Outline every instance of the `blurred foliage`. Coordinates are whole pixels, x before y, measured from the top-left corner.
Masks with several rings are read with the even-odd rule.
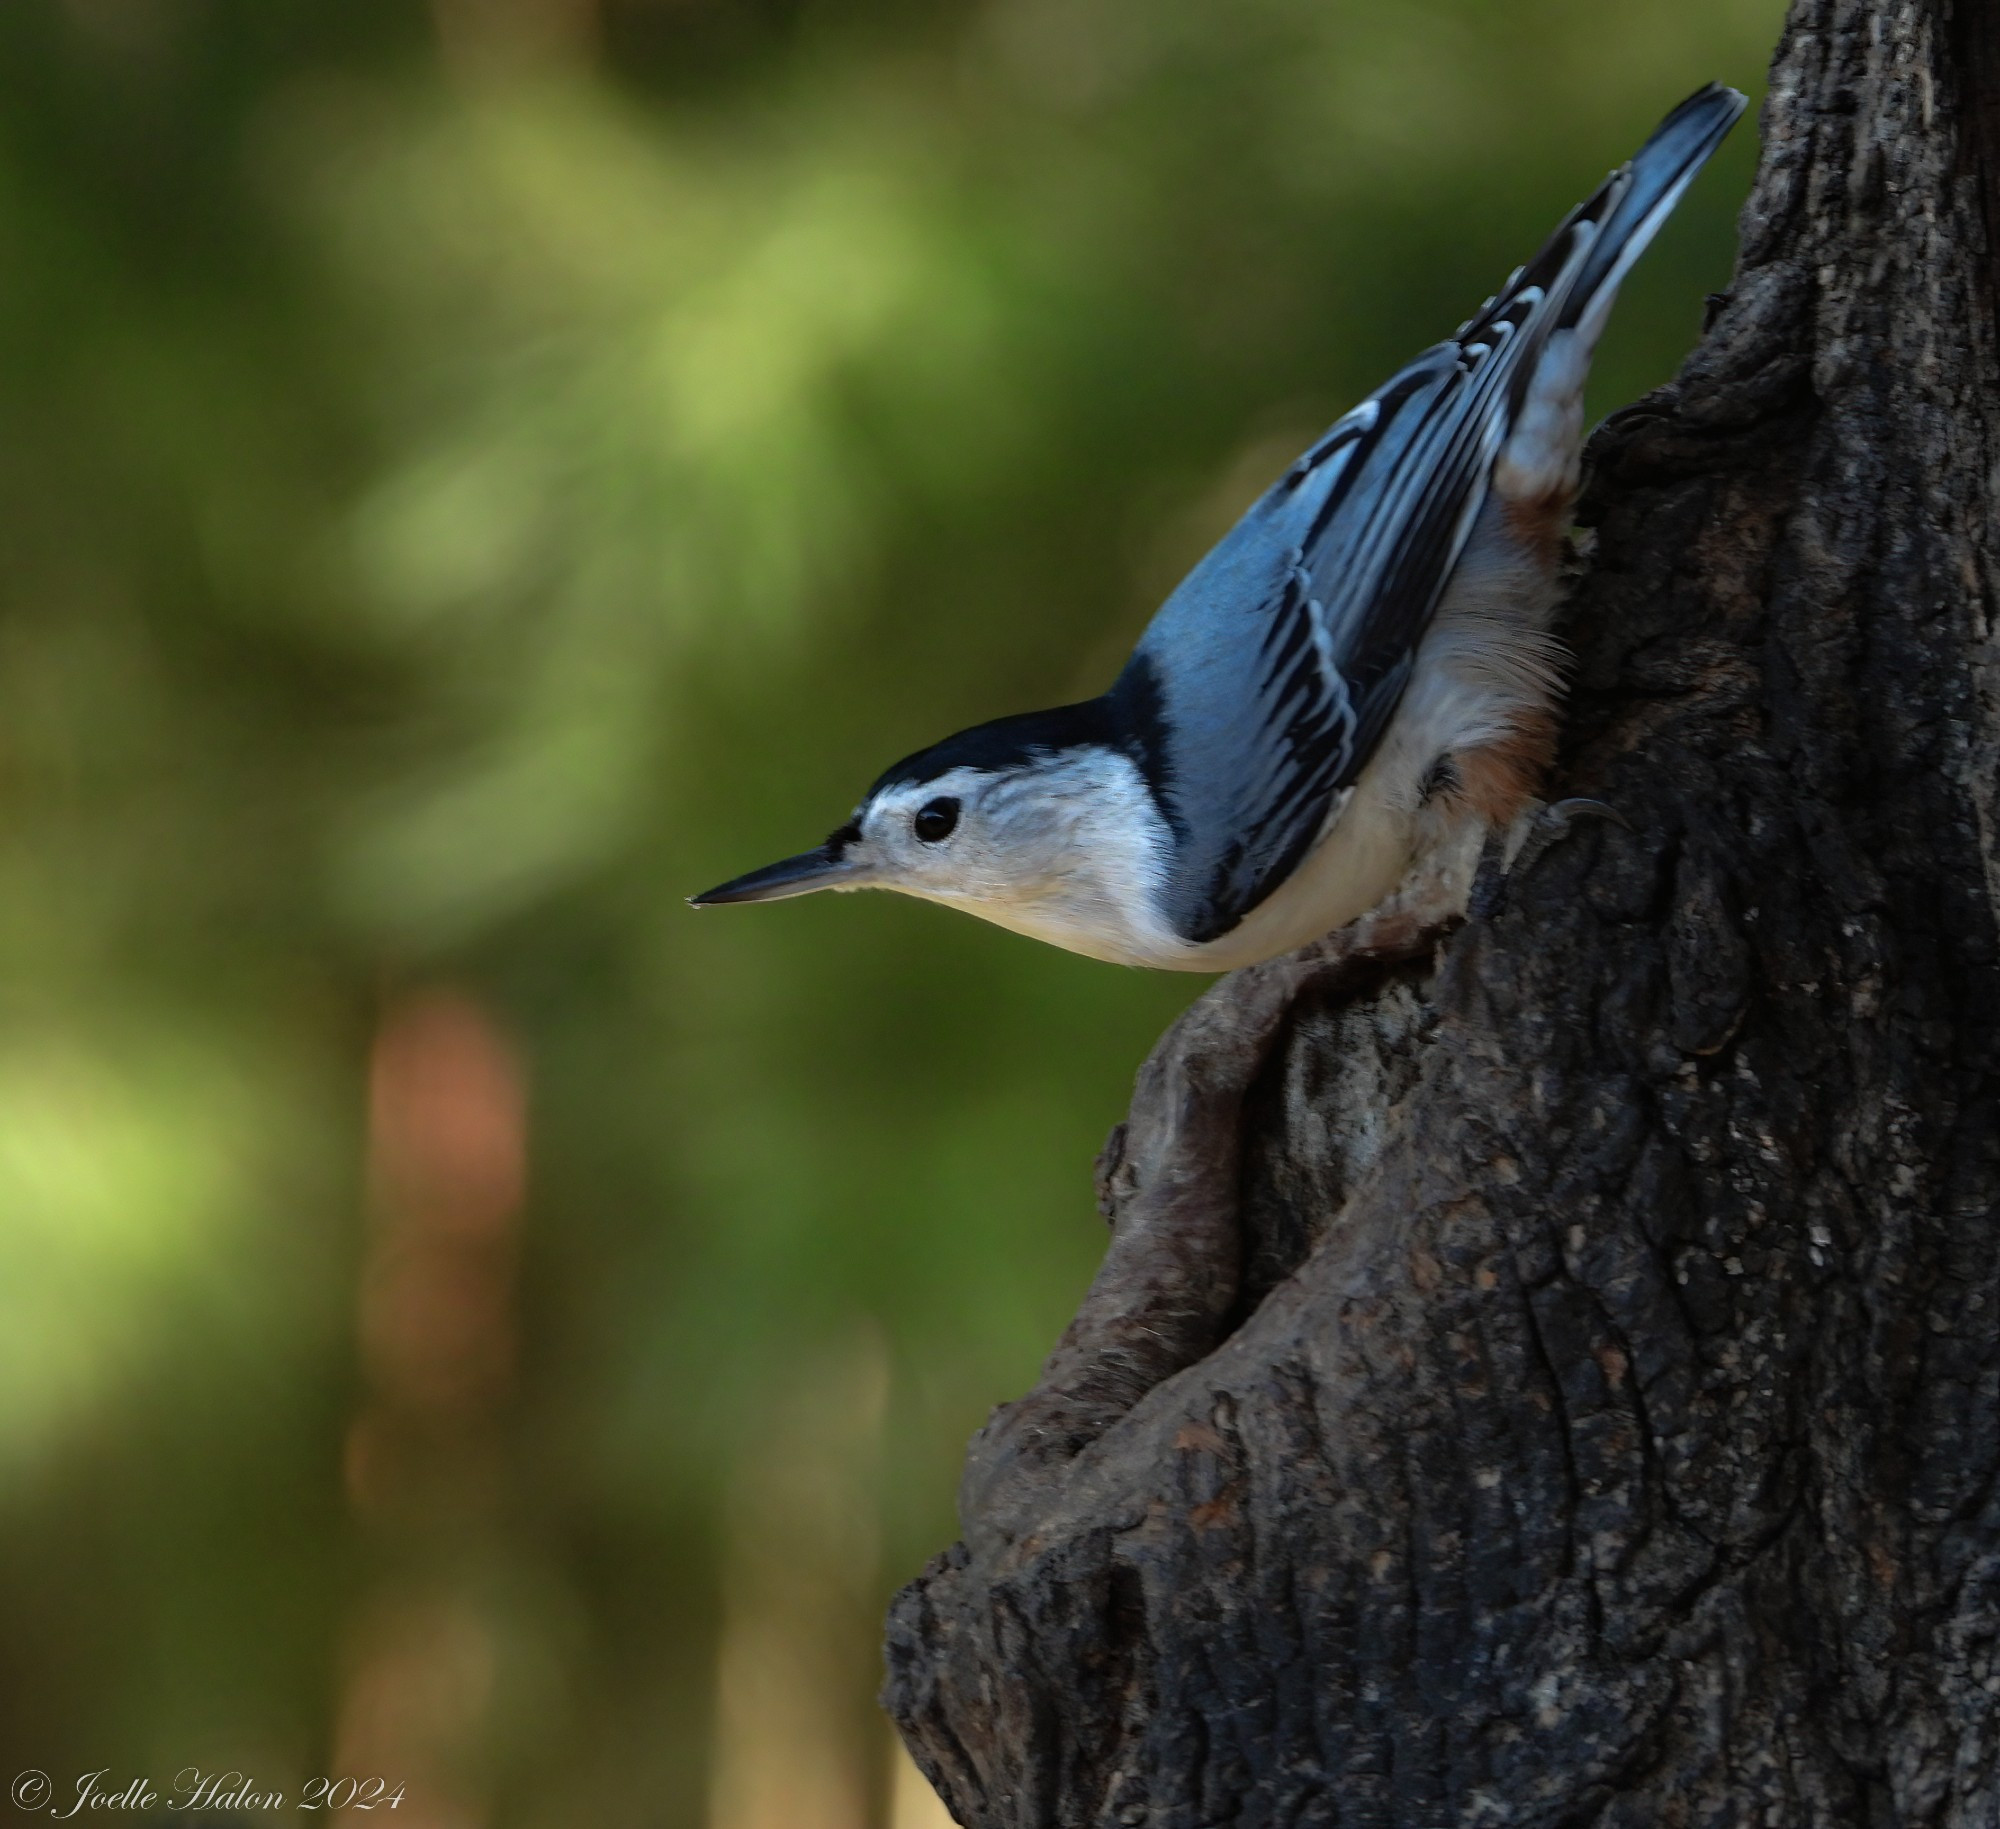
[[[869,1713],[879,1606],[950,1535],[958,1454],[989,1406],[1026,1386],[1101,1249],[1088,1166],[1147,1046],[1199,981],[1129,976],[891,897],[692,916],[681,895],[818,838],[883,764],[965,722],[1098,690],[1165,589],[1295,450],[1385,373],[1462,318],[1674,100],[1710,76],[1753,88],[1779,24],[1779,0],[1394,0],[434,0],[430,6],[242,0],[19,0],[0,20],[0,1475],[0,1661],[7,1770],[171,1774],[194,1762],[290,1786],[364,1745],[370,1695],[453,1805],[402,1820],[859,1828],[891,1809],[888,1740]],[[482,1396],[424,1399],[367,1346],[371,1267],[399,1263],[395,1214],[460,1209],[381,1168],[386,1033],[444,986],[438,1061],[470,1063],[471,1164],[523,1078],[528,1191],[410,1298],[418,1351],[455,1352],[443,1302],[506,1363]],[[1720,284],[1755,147],[1741,131],[1630,285],[1594,382],[1599,412],[1667,377]],[[370,1416],[416,1447],[378,1504]]]

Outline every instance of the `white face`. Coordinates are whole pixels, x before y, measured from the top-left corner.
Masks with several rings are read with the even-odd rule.
[[[861,835],[845,851],[855,873],[840,887],[885,888],[958,907],[1006,927],[1091,956],[1134,964],[1161,963],[1188,950],[1159,918],[1157,894],[1170,856],[1171,837],[1133,763],[1109,750],[1066,753],[1001,772],[958,768],[926,782],[893,784],[872,798],[857,815]]]

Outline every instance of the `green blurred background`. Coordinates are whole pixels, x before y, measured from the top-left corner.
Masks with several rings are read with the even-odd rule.
[[[1757,89],[1781,0],[690,0],[13,0],[0,23],[0,1779],[241,1771],[267,1792],[331,1772],[404,1784],[404,1824],[917,1829],[943,1820],[872,1706],[882,1605],[952,1534],[958,1456],[989,1407],[1028,1384],[1101,1251],[1089,1164],[1151,1040],[1202,981],[1128,974],[885,896],[693,915],[681,896],[821,837],[883,764],[965,722],[1097,691],[1178,573],[1315,431],[1472,307],[1679,96],[1712,76]],[[1739,131],[1629,288],[1594,383],[1599,413],[1670,375],[1728,267],[1755,136]]]

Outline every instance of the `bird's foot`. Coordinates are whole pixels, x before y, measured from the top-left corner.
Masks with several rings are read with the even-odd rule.
[[[1514,879],[1526,873],[1554,843],[1569,833],[1580,818],[1603,819],[1630,831],[1630,823],[1612,805],[1591,798],[1574,797],[1538,807],[1528,818],[1509,827],[1488,830],[1467,904],[1468,918],[1489,921],[1505,911]]]

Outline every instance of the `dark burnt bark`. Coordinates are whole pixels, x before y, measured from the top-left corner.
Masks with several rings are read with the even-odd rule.
[[[1993,329],[2000,201],[2000,18],[1989,0],[1798,0],[1778,60],[1734,293],[1679,381],[1599,434],[1592,554],[1568,614],[1580,666],[1560,787],[1615,803],[1633,829],[1584,828],[1525,871],[1503,916],[1464,925],[1432,955],[1283,962],[1223,981],[1161,1045],[1103,1178],[1117,1222],[1105,1269],[1040,1385],[975,1442],[962,1503],[965,1539],[901,1596],[890,1619],[888,1706],[956,1816],[967,1825],[1899,1825],[2000,1825],[2000,1006],[1995,474],[2000,444]]]

